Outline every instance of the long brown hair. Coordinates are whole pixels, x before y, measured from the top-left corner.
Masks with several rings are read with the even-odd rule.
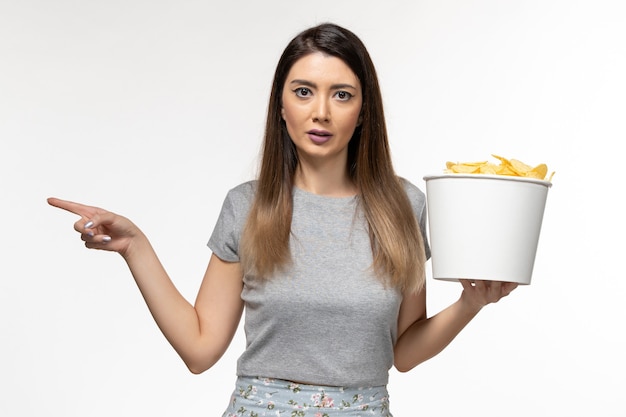
[[[281,97],[288,72],[297,60],[315,51],[342,59],[357,76],[362,86],[363,100],[361,115],[362,122],[356,129],[348,145],[348,173],[359,191],[359,202],[368,224],[375,270],[382,279],[403,290],[419,291],[423,287],[425,255],[422,235],[405,191],[392,166],[381,94],[374,65],[362,41],[350,31],[333,24],[327,23],[303,31],[289,43],[278,62],[270,95],[260,169],[255,199],[251,209],[241,242],[241,258],[245,271],[254,271],[255,276],[268,277],[274,269],[282,267],[291,261],[289,242],[292,214],[292,189],[298,158],[295,146],[291,140],[281,116]]]

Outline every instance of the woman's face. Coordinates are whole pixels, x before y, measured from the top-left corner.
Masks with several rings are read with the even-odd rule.
[[[359,80],[349,67],[339,58],[316,52],[305,56],[296,61],[288,73],[283,90],[281,114],[291,138],[296,147],[300,160],[313,162],[334,161],[346,163],[348,144],[360,120],[360,115],[362,104],[362,92]]]

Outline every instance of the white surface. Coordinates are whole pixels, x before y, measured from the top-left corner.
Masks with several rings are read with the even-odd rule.
[[[625,311],[623,163],[626,104],[626,7],[620,0],[555,0],[319,1],[314,3],[277,0],[259,2],[6,0],[0,2],[0,183],[2,188],[0,300],[0,383],[0,416],[216,416],[224,409],[233,386],[235,362],[244,345],[241,331],[217,366],[201,376],[191,376],[156,328],[122,260],[117,255],[84,250],[72,228],[73,216],[46,206],[45,197],[56,196],[99,205],[131,217],[147,232],[180,291],[193,301],[210,252],[205,246],[227,189],[254,174],[272,75],[279,54],[293,34],[328,19],[351,28],[366,42],[379,71],[397,172],[423,187],[422,176],[444,170],[446,161],[482,160],[494,153],[533,164],[543,162],[555,173],[546,208],[531,286],[519,287],[510,297],[484,309],[444,352],[405,375],[391,371],[392,412],[397,416],[624,416],[623,389],[626,385],[623,330]],[[429,310],[434,313],[457,299],[461,284],[428,280]]]
[[[459,279],[505,281],[527,285],[531,283],[533,270],[550,183],[526,178],[488,175],[449,174],[425,177],[428,209],[428,224],[432,271],[433,278],[448,281],[455,281]]]

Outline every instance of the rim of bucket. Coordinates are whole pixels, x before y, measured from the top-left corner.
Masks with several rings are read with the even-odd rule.
[[[448,178],[470,178],[475,179],[498,180],[510,181],[525,182],[533,183],[541,185],[548,187],[548,188],[552,186],[552,183],[549,181],[526,177],[503,175],[487,174],[455,173],[446,174],[430,175],[425,176],[422,178],[426,181],[437,179]]]

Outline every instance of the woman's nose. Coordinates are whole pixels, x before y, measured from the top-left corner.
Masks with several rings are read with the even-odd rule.
[[[319,99],[316,104],[312,115],[313,121],[320,122],[326,122],[330,121],[330,109],[327,101],[323,99]]]

